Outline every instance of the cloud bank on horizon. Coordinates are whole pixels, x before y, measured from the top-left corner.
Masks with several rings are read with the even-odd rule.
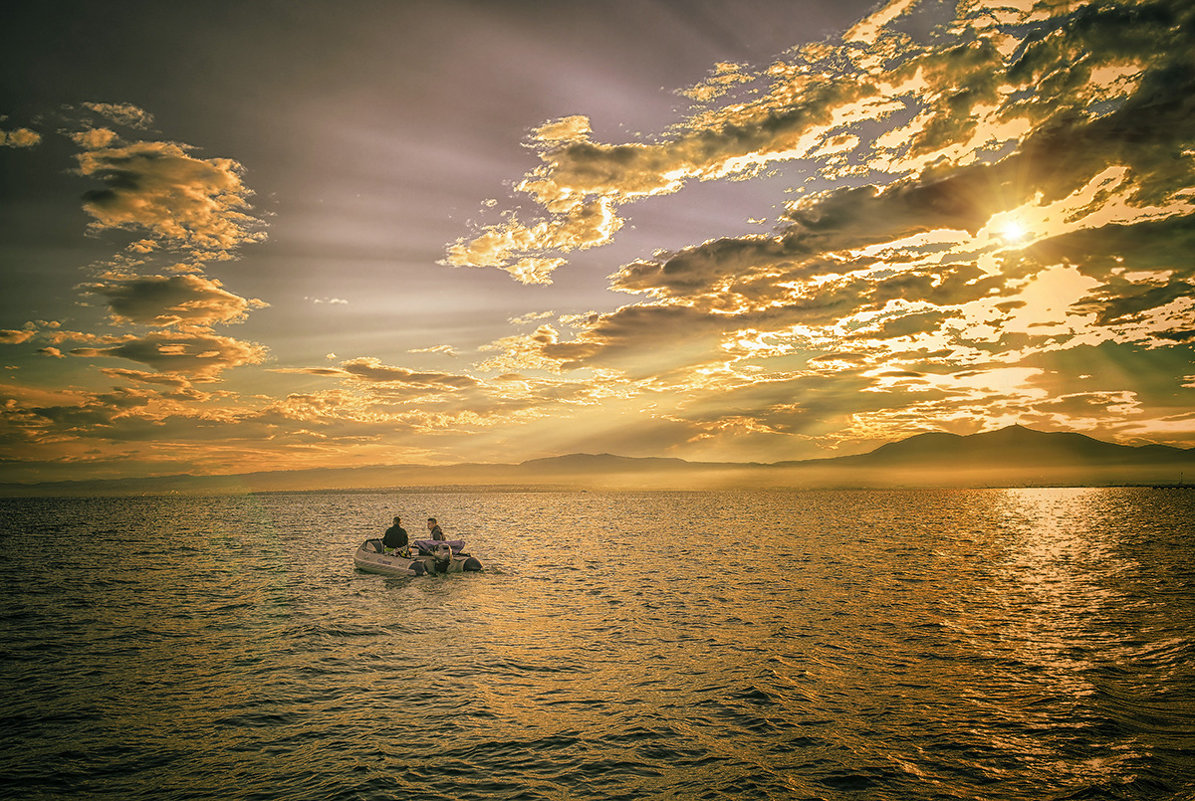
[[[1195,257],[1195,9],[1185,2],[924,2],[893,0],[836,39],[799,46],[760,68],[722,62],[677,95],[694,103],[682,120],[654,136],[602,142],[581,113],[529,124],[526,145],[539,159],[483,222],[446,246],[444,266],[504,271],[527,287],[527,307],[471,361],[450,343],[297,367],[269,367],[269,345],[235,338],[227,330],[269,304],[213,277],[212,266],[249,258],[266,243],[266,217],[254,209],[245,166],[154,135],[152,114],[128,103],[89,102],[61,111],[54,128],[76,148],[74,171],[92,187],[81,201],[89,234],[119,245],[73,292],[104,316],[88,329],[40,319],[0,332],[0,342],[60,365],[88,365],[92,379],[6,382],[0,432],[6,475],[12,478],[190,471],[211,472],[415,461],[508,461],[580,449],[701,459],[770,461],[847,453],[929,429],[966,433],[1013,423],[1082,431],[1125,442],[1195,443]],[[712,231],[710,239],[610,266],[609,288],[629,298],[615,309],[560,314],[534,307],[537,288],[568,274],[578,253],[613,243],[647,202],[683,203],[693,186],[730,184],[784,185],[773,230],[744,236]],[[327,386],[274,396],[235,390],[227,376],[249,369]],[[30,125],[0,131],[0,146],[32,150],[53,132]],[[440,359],[434,371],[389,363],[408,351]]]

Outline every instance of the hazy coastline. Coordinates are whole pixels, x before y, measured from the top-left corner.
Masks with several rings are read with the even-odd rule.
[[[838,458],[769,464],[690,462],[678,459],[625,457],[608,454],[575,454],[514,464],[469,464],[442,466],[398,465],[337,469],[263,472],[214,476],[177,475],[135,478],[0,485],[0,497],[118,495],[179,493],[212,494],[283,491],[462,488],[475,491],[489,488],[578,490],[839,489],[1118,486],[1180,486],[1195,473],[1195,452],[1162,446],[1122,446],[1071,433],[1041,432],[1015,426],[969,437],[928,433],[885,445],[869,453]]]

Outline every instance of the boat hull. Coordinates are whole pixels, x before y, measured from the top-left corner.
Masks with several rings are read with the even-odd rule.
[[[416,551],[405,557],[397,553],[383,554],[380,540],[368,540],[362,544],[354,555],[354,563],[359,570],[382,575],[402,577],[407,576],[440,575],[452,573],[475,572],[482,570],[480,561],[469,555],[447,546],[439,553],[420,553]]]

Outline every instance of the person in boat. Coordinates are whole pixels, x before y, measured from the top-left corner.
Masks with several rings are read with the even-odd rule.
[[[393,525],[386,530],[382,541],[385,552],[388,553],[406,548],[409,542],[408,535],[405,529],[401,527],[401,518],[397,516],[393,518]]]
[[[427,527],[433,540],[443,541],[446,540],[444,533],[434,517],[429,517],[427,521]]]

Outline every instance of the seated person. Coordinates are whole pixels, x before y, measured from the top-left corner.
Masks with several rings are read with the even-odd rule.
[[[391,553],[397,550],[401,550],[406,548],[408,544],[408,535],[405,529],[400,526],[401,519],[397,515],[393,520],[393,525],[386,530],[382,541],[385,553]]]
[[[427,521],[427,528],[429,529],[432,539],[441,541],[446,540],[446,538],[441,528],[434,517],[429,517]]]

